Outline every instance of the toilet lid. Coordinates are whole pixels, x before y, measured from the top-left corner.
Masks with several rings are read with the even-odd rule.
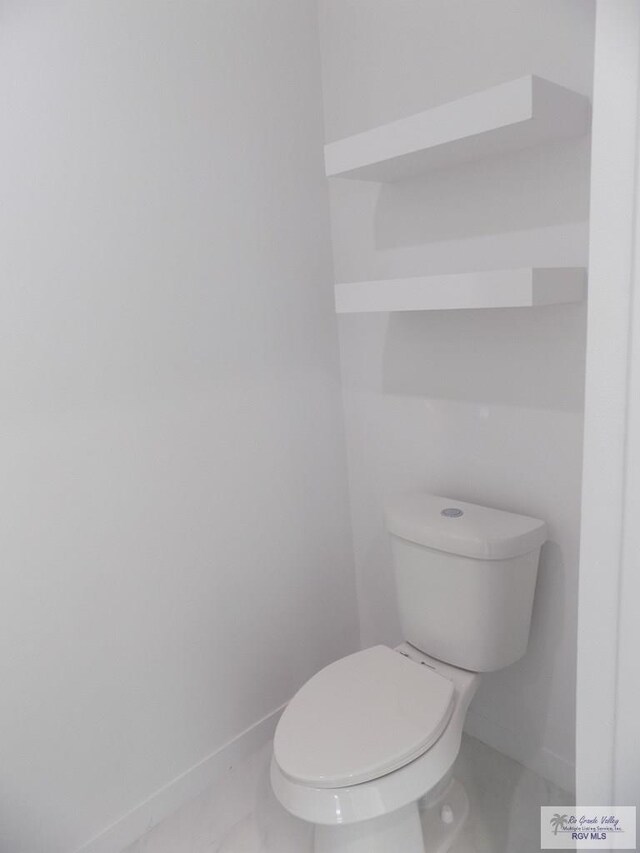
[[[403,766],[427,751],[438,739],[448,723],[454,704],[454,687],[451,681],[430,668],[381,645],[350,655],[326,667],[309,680],[293,698],[280,719],[274,738],[274,757],[282,772],[294,781],[314,787],[343,787],[375,779]]]

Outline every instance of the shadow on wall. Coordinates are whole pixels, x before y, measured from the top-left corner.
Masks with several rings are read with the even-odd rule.
[[[571,304],[525,309],[504,309],[425,312],[397,312],[389,315],[383,360],[383,391],[389,394],[490,404],[502,404],[576,412],[583,408],[586,329],[586,304]]]
[[[589,193],[589,140],[581,138],[430,173],[421,180],[381,185],[375,205],[375,245],[380,257],[399,263],[395,275],[414,275],[479,269],[586,264],[586,242],[574,237],[588,217]],[[383,388],[386,393],[471,402],[580,411],[583,405],[586,329],[586,306],[573,304],[529,309],[507,309],[390,313],[383,354]]]
[[[589,211],[589,165],[590,145],[588,137],[542,146],[427,173],[422,178],[381,185],[374,221],[376,249],[384,250],[528,230],[588,220]],[[449,252],[460,270],[465,270],[465,259],[458,256],[454,245]]]

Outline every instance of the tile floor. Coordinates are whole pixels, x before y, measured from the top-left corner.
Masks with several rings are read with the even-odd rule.
[[[229,772],[224,784],[211,789],[183,807],[128,848],[124,853],[312,853],[312,829],[308,825],[289,816],[279,805],[271,793],[268,776],[271,743]],[[455,770],[456,777],[463,783],[470,801],[470,812],[466,825],[449,853],[539,853],[539,805],[572,805],[572,797],[519,764],[473,738],[465,736]]]

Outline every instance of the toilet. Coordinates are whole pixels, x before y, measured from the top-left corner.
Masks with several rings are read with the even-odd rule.
[[[391,540],[398,608],[404,640],[396,649],[380,644],[340,659],[318,672],[292,698],[276,728],[270,774],[273,791],[286,811],[315,825],[313,853],[445,853],[466,819],[468,803],[463,787],[451,774],[459,750],[466,713],[483,672],[498,670],[518,660],[526,652],[541,545],[546,541],[546,523],[534,518],[423,493],[400,497],[387,508],[386,521]]]

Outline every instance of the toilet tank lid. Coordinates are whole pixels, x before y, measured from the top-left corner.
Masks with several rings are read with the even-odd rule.
[[[425,493],[416,493],[398,497],[389,503],[386,513],[387,529],[395,536],[436,550],[477,559],[493,560],[508,559],[537,550],[548,539],[545,521],[449,498]]]

